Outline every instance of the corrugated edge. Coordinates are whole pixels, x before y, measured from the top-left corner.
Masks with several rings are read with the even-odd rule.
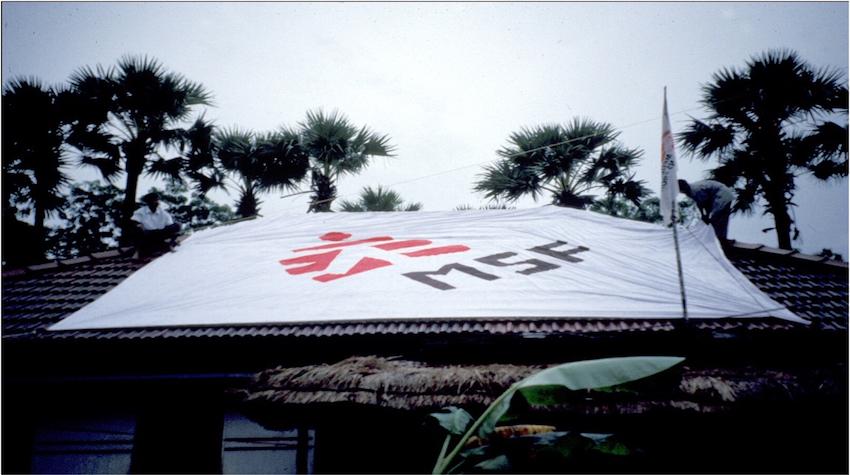
[[[782,257],[814,264],[821,264],[836,268],[848,269],[848,263],[835,260],[831,260],[823,256],[814,255],[801,253],[797,251],[781,249],[759,244],[739,242],[731,239],[728,243],[729,247],[736,250],[757,251],[756,254],[762,253],[766,256],[771,257]]]
[[[501,319],[406,320],[402,321],[363,321],[312,323],[296,323],[281,325],[259,325],[139,328],[129,329],[36,331],[13,335],[4,335],[4,339],[11,338],[32,338],[56,340],[98,340],[115,339],[128,340],[151,339],[181,339],[281,337],[298,337],[315,338],[349,336],[406,335],[412,336],[481,334],[521,336],[525,338],[537,338],[562,335],[612,335],[625,333],[656,334],[673,332],[681,328],[682,320],[660,319],[656,320],[524,318],[506,318]],[[691,320],[689,324],[692,329],[711,332],[748,331],[763,331],[778,332],[806,330],[806,325],[769,317],[747,319],[746,321],[729,319]]]

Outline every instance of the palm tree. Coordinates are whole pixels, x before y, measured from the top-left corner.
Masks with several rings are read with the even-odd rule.
[[[123,171],[126,176],[125,195],[121,206],[122,228],[126,230],[130,217],[135,209],[138,180],[143,173],[165,176],[180,180],[186,177],[193,179],[202,193],[221,184],[221,178],[213,167],[213,157],[210,149],[212,126],[199,117],[189,128],[183,125],[195,106],[210,105],[211,95],[198,83],[189,81],[179,74],[168,72],[154,59],[127,56],[122,58],[115,69],[92,68],[85,67],[73,74],[70,80],[76,101],[75,108],[77,115],[68,140],[80,153],[82,164],[96,166],[110,184]],[[176,153],[168,158],[164,156],[169,150]]]
[[[380,185],[375,189],[367,186],[362,189],[359,198],[356,202],[351,202],[344,199],[340,204],[340,210],[345,212],[402,211],[418,211],[422,209],[422,203],[412,203],[404,204],[401,196],[396,192],[392,190],[384,188]]]
[[[34,217],[34,234],[43,243],[46,236],[45,219],[59,210],[65,202],[60,189],[70,181],[64,169],[69,163],[63,146],[65,135],[64,127],[68,120],[66,104],[68,96],[67,90],[44,87],[37,79],[15,79],[4,88],[2,98],[3,126],[2,154],[3,190],[3,208],[6,213],[15,213],[17,204],[26,204]]]
[[[389,144],[390,138],[386,135],[379,135],[366,127],[356,128],[347,117],[335,111],[329,114],[319,111],[307,111],[306,121],[300,123],[301,131],[301,143],[310,159],[311,203],[308,211],[321,212],[330,211],[332,202],[336,197],[336,184],[341,176],[348,174],[353,175],[359,173],[367,167],[371,158],[377,156],[391,156],[395,148]]]
[[[847,124],[841,125],[828,119],[828,114],[843,111],[846,119],[848,91],[839,72],[827,69],[815,69],[790,51],[770,51],[750,59],[743,69],[724,69],[714,75],[711,83],[703,87],[702,102],[711,113],[705,121],[694,119],[678,139],[684,151],[703,159],[716,158],[720,165],[709,173],[712,178],[736,188],[738,196],[732,211],[750,213],[757,202],[766,203],[765,212],[773,215],[779,248],[791,249],[793,221],[788,211],[793,205],[796,177],[808,173],[821,180],[847,176]]]
[[[299,137],[296,132],[285,130],[279,132],[259,135],[252,132],[231,129],[222,131],[216,134],[215,141],[218,158],[222,168],[227,171],[236,182],[239,193],[236,212],[243,217],[253,216],[258,213],[261,202],[258,197],[260,193],[284,189],[294,189],[305,176],[309,167],[309,160],[299,142]]]
[[[508,140],[509,144],[496,152],[503,158],[494,164],[486,167],[473,189],[493,200],[515,201],[526,194],[536,199],[544,192],[550,193],[554,204],[577,208],[585,208],[595,200],[596,196],[590,193],[595,191],[611,197],[622,197],[637,204],[648,191],[629,169],[637,163],[642,154],[638,149],[626,149],[615,141],[619,134],[608,124],[585,119],[575,119],[566,125],[546,124],[512,133]]]

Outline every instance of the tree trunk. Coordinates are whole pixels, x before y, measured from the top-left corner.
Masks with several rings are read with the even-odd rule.
[[[311,189],[313,193],[311,196],[311,203],[308,212],[330,212],[332,203],[336,196],[336,188],[333,183],[332,179],[328,176],[314,169],[312,173],[312,184]]]
[[[240,198],[237,204],[236,213],[241,217],[246,217],[257,216],[259,209],[259,202],[256,195],[257,194],[255,189],[251,182],[246,178],[244,180]]]
[[[768,125],[754,132],[752,140],[754,147],[754,152],[770,158],[765,172],[770,181],[764,185],[765,198],[769,206],[769,212],[774,215],[775,228],[778,244],[781,249],[791,250],[791,226],[793,222],[788,213],[790,199],[786,199],[786,191],[793,193],[794,186],[793,177],[788,175],[789,167],[786,157],[787,148],[783,142],[782,119],[777,117],[765,121]]]
[[[769,211],[774,217],[776,235],[779,248],[788,250],[792,250],[791,241],[791,229],[792,221],[787,210],[788,205],[782,190],[769,193],[766,197],[769,207]]]
[[[784,208],[775,213],[774,212],[775,226],[779,248],[788,250],[792,250],[791,239],[791,220],[786,210]]]
[[[45,223],[46,213],[44,206],[38,203],[35,203],[34,216],[34,230],[38,240],[38,249],[43,259],[47,248],[46,241]]]
[[[138,181],[144,166],[144,156],[139,157],[127,157],[126,164],[126,171],[127,175],[125,191],[125,196],[121,206],[121,244],[125,246],[131,242],[131,235],[133,231],[133,225],[131,218],[136,208],[136,197],[138,185]]]

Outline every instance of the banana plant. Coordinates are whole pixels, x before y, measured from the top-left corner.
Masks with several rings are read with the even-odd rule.
[[[472,416],[462,409],[451,407],[446,412],[430,414],[448,433],[434,467],[433,474],[454,473],[464,466],[467,460],[484,453],[482,448],[471,442],[486,441],[499,432],[498,423],[510,418],[511,401],[518,392],[532,405],[552,405],[562,401],[557,391],[600,390],[642,379],[670,368],[683,361],[681,357],[644,356],[600,359],[572,362],[545,369],[514,384],[489,405],[474,423]],[[570,450],[582,444],[602,444],[612,453],[623,452],[624,448],[615,444],[605,434],[590,434],[556,433],[546,426],[531,427],[532,432],[550,432],[537,437],[540,443],[552,445],[557,444]],[[478,470],[497,470],[507,466],[507,456],[500,455],[475,465]],[[459,438],[450,451],[451,443],[453,438]]]

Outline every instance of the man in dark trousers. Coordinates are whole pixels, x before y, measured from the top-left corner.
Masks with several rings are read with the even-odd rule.
[[[731,207],[735,197],[734,191],[720,182],[713,180],[702,180],[691,183],[681,179],[678,180],[680,192],[691,198],[696,204],[700,212],[702,220],[713,227],[716,235],[721,244],[725,244],[727,238],[728,224],[731,212]]]
[[[173,250],[176,246],[176,239],[180,230],[180,225],[174,222],[170,214],[159,206],[159,195],[153,192],[141,197],[145,205],[136,210],[131,219],[137,224],[136,245],[138,258],[148,256],[158,251]]]

